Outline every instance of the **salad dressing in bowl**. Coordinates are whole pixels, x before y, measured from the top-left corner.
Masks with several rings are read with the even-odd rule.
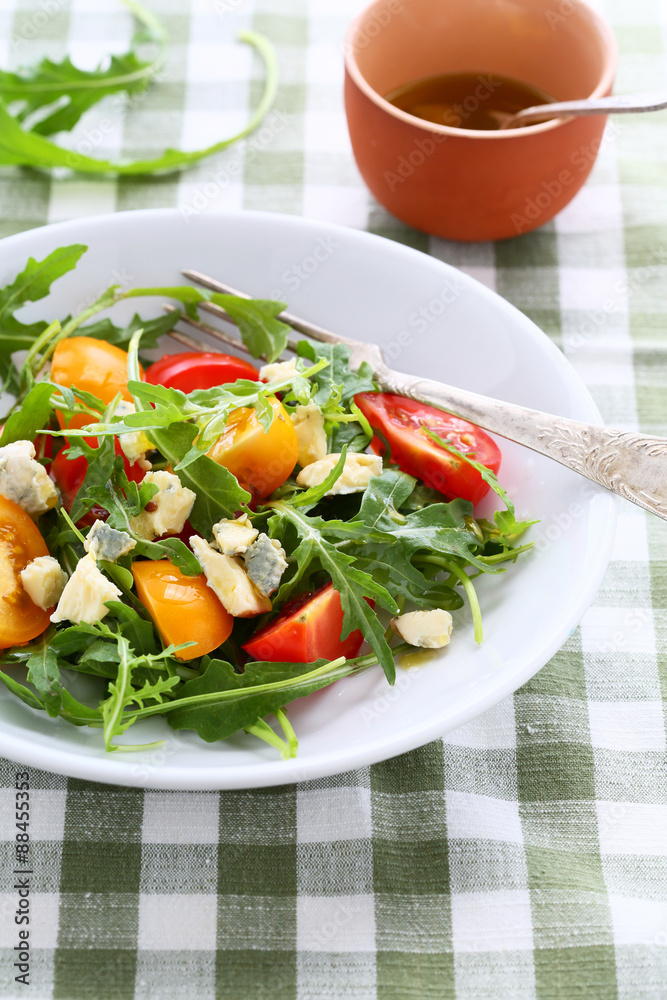
[[[441,74],[419,79],[399,87],[385,95],[385,99],[394,106],[420,119],[441,125],[477,130],[497,130],[519,111],[538,105],[551,103],[557,100],[533,85],[520,80],[495,74],[461,72]]]

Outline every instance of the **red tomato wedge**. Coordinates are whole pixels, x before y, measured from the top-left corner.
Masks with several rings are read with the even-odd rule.
[[[49,611],[45,611],[35,605],[24,590],[20,578],[20,571],[35,558],[48,555],[48,549],[37,527],[28,514],[16,504],[0,495],[0,649],[27,643],[41,634],[49,625]]]
[[[473,424],[434,408],[398,395],[386,393],[360,393],[355,396],[355,401],[374,429],[380,432],[390,446],[392,459],[401,470],[424,481],[426,485],[437,490],[450,498],[460,497],[477,504],[490,489],[476,469],[447,451],[429,438],[425,429],[431,430],[463,454],[469,454],[471,458],[497,473],[501,462],[501,452],[490,436]],[[381,454],[385,449],[383,442],[376,436],[371,445],[375,452]]]
[[[234,621],[208,585],[204,575],[186,576],[167,560],[137,560],[131,566],[139,599],[149,612],[165,644],[179,645],[192,640],[195,644],[174,655],[180,660],[188,660],[205,655],[221,645],[230,635]]]
[[[200,389],[207,389],[243,378],[255,381],[259,380],[259,372],[253,365],[244,360],[228,354],[208,352],[184,352],[165,356],[150,366],[146,373],[146,380],[152,384],[178,389],[185,393]]]
[[[242,648],[257,660],[273,662],[310,662],[320,659],[335,659],[341,656],[352,658],[357,655],[363,642],[363,636],[360,630],[353,631],[346,639],[341,639],[343,613],[339,593],[329,584],[313,594],[309,594],[287,603],[281,614],[273,623],[257,632]]]

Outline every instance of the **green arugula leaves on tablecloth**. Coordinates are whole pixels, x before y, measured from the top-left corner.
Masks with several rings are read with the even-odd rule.
[[[73,129],[83,114],[104,98],[121,93],[136,98],[157,76],[164,63],[167,34],[162,22],[137,0],[122,0],[139,22],[140,30],[133,36],[128,53],[111,56],[107,64],[92,70],[81,70],[67,57],[58,63],[46,58],[38,66],[16,72],[0,71],[0,166],[20,166],[44,169],[62,168],[89,175],[114,174],[123,176],[165,173],[181,170],[225,149],[250,133],[258,126],[273,103],[277,88],[277,61],[271,41],[259,33],[245,30],[238,37],[253,47],[263,60],[266,74],[264,89],[257,106],[248,123],[234,135],[198,150],[188,152],[170,148],[159,156],[127,162],[119,162],[93,157],[57,144],[46,137]],[[139,50],[147,45],[155,51],[148,60],[141,57]]]

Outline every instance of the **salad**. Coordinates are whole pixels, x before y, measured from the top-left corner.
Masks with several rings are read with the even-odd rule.
[[[481,573],[501,573],[532,545],[517,543],[531,522],[517,522],[512,501],[496,479],[502,457],[492,438],[470,423],[397,395],[379,392],[367,365],[351,371],[347,347],[301,339],[295,357],[283,360],[289,329],[278,317],[287,304],[207,292],[194,287],[108,289],[74,318],[24,324],[15,314],[22,305],[48,296],[52,282],[75,266],[86,247],[61,247],[39,263],[31,258],[16,279],[0,292],[0,379],[15,401],[4,418],[0,444],[0,681],[27,705],[78,726],[98,728],[107,751],[144,750],[155,745],[118,741],[137,721],[162,714],[172,728],[192,730],[209,743],[242,730],[270,744],[285,757],[295,756],[298,742],[285,709],[294,700],[379,663],[391,685],[395,680],[395,657],[417,647],[441,648],[450,642],[452,611],[469,602],[476,641],[482,642],[481,614],[473,580]],[[230,314],[257,366],[229,354],[185,351],[151,363],[145,353],[202,301],[214,301]],[[180,308],[156,319],[133,318],[125,327],[99,314],[122,300],[149,296],[172,299]],[[490,489],[503,501],[492,521],[475,516],[475,506]],[[92,676],[99,690],[88,702],[72,693],[77,673]]]

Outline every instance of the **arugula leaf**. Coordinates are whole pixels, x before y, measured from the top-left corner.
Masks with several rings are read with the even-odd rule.
[[[160,337],[172,330],[180,318],[181,314],[179,310],[174,310],[156,318],[144,320],[136,313],[127,327],[120,327],[107,317],[90,324],[80,327],[72,336],[84,336],[102,340],[127,350],[133,335],[139,330],[143,330],[142,341],[142,349],[147,350],[157,348]]]
[[[370,530],[361,522],[326,521],[318,517],[311,517],[281,500],[267,505],[280,516],[269,521],[273,532],[280,529],[281,518],[294,527],[301,541],[291,554],[301,576],[315,558],[330,578],[339,593],[344,614],[342,639],[355,629],[360,629],[380,662],[390,683],[395,682],[395,665],[392,653],[385,636],[385,630],[366,598],[376,601],[392,613],[396,613],[398,608],[391,594],[370,575],[355,566],[355,557],[334,544],[329,538],[358,541],[379,540],[389,545],[393,544],[392,536],[381,531]],[[278,596],[282,599],[283,587]]]
[[[131,571],[118,563],[99,559],[98,564],[99,568],[111,578],[111,579],[121,590],[126,592],[131,590],[134,583]]]
[[[74,725],[99,725],[102,720],[101,712],[77,701],[66,689],[61,688],[62,704],[57,715]],[[25,704],[34,709],[45,711],[46,707],[41,698],[30,689],[2,671],[0,671],[0,681],[17,697]]]
[[[105,745],[107,751],[120,749],[112,743],[113,738],[124,733],[134,720],[123,715],[125,709],[133,704],[143,708],[146,701],[151,700],[160,704],[166,695],[170,694],[175,685],[180,684],[180,678],[176,674],[158,678],[155,682],[147,681],[138,689],[132,686],[133,671],[136,667],[152,665],[170,656],[173,651],[172,646],[155,655],[134,655],[130,644],[125,636],[113,632],[101,622],[96,626],[100,633],[107,636],[116,642],[119,660],[116,680],[109,684],[109,696],[99,705],[102,714]]]
[[[25,704],[34,709],[45,710],[43,702],[32,690],[21,684],[13,677],[7,674],[3,671],[0,671],[0,681],[17,697]]]
[[[195,576],[201,574],[202,568],[193,553],[180,538],[172,537],[167,537],[157,541],[138,540],[132,555],[141,555],[154,560],[168,558],[184,575]]]
[[[89,637],[87,646],[78,660],[73,666],[78,671],[110,680],[114,680],[117,676],[120,657],[117,648],[114,644],[99,638],[91,643]]]
[[[291,327],[276,318],[286,307],[286,303],[278,301],[258,299],[247,299],[243,297],[214,292],[192,286],[166,286],[131,289],[125,293],[125,297],[163,296],[179,301],[186,306],[186,312],[195,319],[198,315],[196,307],[200,302],[210,302],[219,306],[225,310],[238,326],[243,343],[256,358],[265,356],[269,362],[275,361],[285,349],[288,337],[292,332]]]
[[[0,331],[3,335],[12,333],[18,336],[29,337],[29,341],[22,342],[20,346],[31,346],[35,336],[47,327],[47,323],[43,321],[27,325],[20,323],[14,316],[14,312],[22,305],[42,299],[49,294],[51,285],[55,280],[74,268],[87,247],[79,244],[58,248],[40,262],[30,257],[24,269],[11,284],[4,287],[0,292]],[[11,350],[19,349],[12,346]]]
[[[350,350],[345,345],[311,341],[304,338],[297,345],[299,356],[306,358],[312,362],[320,358],[325,358],[330,364],[322,372],[310,377],[317,387],[313,399],[324,413],[339,403],[348,404],[357,393],[377,390],[373,377],[372,367],[365,362],[355,371],[350,368]]]
[[[93,158],[62,147],[35,132],[23,129],[0,99],[0,166],[18,165],[47,169],[59,167],[85,174],[114,174],[122,176],[173,172],[189,166],[225,149],[254,130],[263,118],[273,102],[277,89],[277,62],[273,46],[263,35],[250,31],[242,31],[239,36],[240,40],[252,45],[262,57],[266,67],[266,77],[264,90],[257,107],[246,126],[233,136],[196,151],[186,152],[169,148],[161,155],[153,158],[123,163]]]
[[[111,614],[119,623],[120,632],[128,641],[135,652],[144,655],[156,654],[159,650],[152,621],[141,616],[136,610],[121,602],[111,601],[105,603]]]
[[[327,492],[332,488],[335,483],[341,476],[344,468],[347,449],[344,447],[337,463],[325,479],[319,484],[313,486],[291,497],[289,502],[292,507],[304,507],[309,508],[314,506],[322,500]]]
[[[17,387],[15,370],[11,357],[12,352],[32,349],[35,340],[49,325],[45,320],[25,324],[16,319],[15,313],[24,303],[40,300],[49,294],[51,285],[55,280],[74,268],[87,247],[78,244],[56,249],[40,262],[30,257],[23,270],[11,283],[0,290],[0,378],[11,390]],[[0,127],[0,145],[2,140]]]
[[[40,110],[47,113],[30,126],[33,132],[45,135],[73,129],[83,113],[104,97],[123,92],[132,95],[144,90],[163,61],[166,34],[161,23],[135,0],[123,0],[143,25],[143,30],[136,33],[131,42],[130,51],[124,54],[111,56],[108,67],[89,71],[79,70],[67,57],[59,64],[45,58],[37,67],[16,73],[0,72],[0,96],[9,104],[19,101],[18,120],[24,121]],[[159,46],[156,58],[143,62],[135,51],[139,44],[153,42]]]
[[[506,511],[494,511],[494,519],[500,538],[508,542],[517,538],[526,531],[528,527],[538,522],[534,521],[516,522],[514,504],[505,488],[501,485],[492,470],[472,458],[467,454],[460,452],[448,441],[441,438],[432,430],[425,428],[428,436],[437,444],[478,471],[481,477],[491,488],[506,506]]]
[[[211,300],[225,309],[238,326],[243,341],[255,358],[265,356],[269,362],[275,361],[284,351],[291,328],[275,317],[286,308],[286,303],[276,302],[269,300],[251,299],[247,300],[236,296],[212,293]]]
[[[105,481],[104,476],[109,465],[101,461],[90,463],[87,477],[94,474],[96,480],[83,485],[77,495],[76,501],[84,512],[96,503],[108,511],[107,525],[130,535],[136,543],[132,553],[133,557],[140,556],[158,560],[166,557],[186,575],[197,575],[201,573],[201,567],[197,559],[181,539],[170,537],[155,541],[145,540],[132,531],[131,518],[141,513],[159,488],[153,483],[138,484],[128,479],[120,456],[115,456],[111,438],[105,438],[111,453],[111,471]]]
[[[380,477],[374,477],[365,491],[358,516],[370,527],[379,529],[392,535],[396,544],[390,557],[393,566],[398,561],[407,564],[415,553],[422,550],[449,556],[456,556],[482,570],[489,570],[476,556],[480,546],[479,537],[472,529],[466,518],[472,519],[472,506],[468,501],[457,499],[447,503],[435,503],[403,516],[398,508],[411,495],[415,482],[414,478],[390,467],[384,471]]]
[[[33,441],[38,431],[45,426],[48,422],[52,407],[51,398],[56,389],[51,383],[40,382],[34,385],[23,400],[21,407],[9,417],[0,436],[0,447],[19,440],[26,440]]]
[[[108,498],[107,484],[111,478],[115,465],[116,457],[113,440],[109,438],[104,438],[99,441],[98,447],[86,452],[88,464],[85,476],[73,502],[70,512],[71,519],[76,523],[90,510],[94,503],[98,502],[97,498],[101,496],[100,505],[107,510],[106,502]],[[76,457],[77,451],[87,447],[83,441],[78,449],[71,448],[66,458],[70,460]]]
[[[365,362],[355,371],[350,369],[350,349],[341,344],[316,343],[303,339],[297,346],[299,356],[312,361],[316,358],[326,358],[328,366],[320,372],[309,377],[314,384],[312,399],[323,412],[330,452],[340,452],[345,446],[349,452],[364,452],[374,434],[368,422],[354,402],[356,392],[376,391],[372,368]]]
[[[90,462],[87,474],[72,509],[72,517],[79,517],[95,503],[109,511],[108,525],[130,535],[137,542],[131,555],[157,559],[167,558],[186,575],[199,575],[202,568],[194,555],[180,538],[169,537],[154,541],[145,540],[132,531],[131,518],[140,514],[157,491],[157,485],[145,482],[138,484],[128,479],[120,456],[115,455],[112,437],[105,437],[99,450],[101,454],[98,460]],[[197,497],[189,520],[193,527],[202,534],[210,536],[212,525],[224,517],[232,517],[250,498],[250,494],[241,487],[235,477],[201,452],[185,469],[179,469],[178,474],[183,485],[193,490]],[[165,456],[173,467],[177,467],[182,451],[189,451],[196,429],[193,425],[179,424],[156,433],[152,432],[153,442]]]
[[[138,484],[128,479],[124,470],[122,458],[114,454],[112,473],[103,485],[91,485],[82,498],[85,502],[98,503],[109,511],[107,523],[114,528],[132,535],[130,518],[139,515],[158,490],[157,485],[150,483]]]
[[[255,662],[247,664],[244,673],[237,673],[227,661],[212,660],[200,677],[186,682],[180,690],[178,700],[170,710],[167,717],[170,726],[175,729],[194,729],[205,742],[214,742],[226,738],[241,729],[251,726],[257,719],[279,710],[287,703],[316,691],[353,672],[356,668],[351,663],[321,660],[316,663],[277,663]]]
[[[378,663],[374,653],[351,660],[318,661],[306,664],[254,662],[247,665],[244,673],[237,673],[227,661],[211,660],[201,676],[185,683],[178,691],[178,697],[170,701],[136,710],[130,709],[127,714],[132,721],[158,714],[167,716],[170,725],[177,729],[195,729],[202,738],[209,742],[225,738],[240,729],[253,730],[256,720],[262,716],[274,712],[281,722],[289,742],[293,744],[293,732],[290,726],[285,726],[279,714],[284,705],[349,675],[359,673]],[[404,643],[394,647],[394,654],[399,655],[409,650],[410,646]]]
[[[416,557],[447,560],[454,557],[463,564],[473,564],[479,571],[496,572],[478,555],[483,543],[470,515],[472,507],[467,501],[455,500],[448,504],[436,503],[410,511],[416,480],[392,467],[383,470],[382,476],[373,478],[366,489],[358,515],[369,527],[390,533],[395,543],[390,547],[370,541],[358,561],[361,568],[388,589],[396,599],[407,599],[422,607],[441,607],[451,610],[462,605],[462,598],[452,587],[435,581],[428,574],[428,566],[415,564]],[[407,514],[401,508],[405,505],[409,505]]]
[[[134,554],[158,559],[166,556],[186,574],[193,575],[201,572],[198,562],[188,548],[178,539],[171,538],[152,543],[141,539],[132,532],[130,518],[139,514],[157,490],[154,484],[130,482],[124,471],[122,459],[115,455],[112,436],[101,436],[100,460],[89,461],[89,468],[72,510],[72,517],[78,519],[95,503],[109,511],[108,525],[131,534],[137,542]],[[240,486],[234,475],[201,452],[192,458],[192,445],[198,429],[192,424],[179,423],[166,427],[151,428],[151,439],[177,473],[182,484],[195,492],[196,498],[189,522],[201,535],[210,536],[212,525],[224,517],[231,517],[250,500],[250,494]],[[190,462],[184,467],[178,465],[187,455]],[[133,414],[127,418],[142,417],[141,413]],[[122,423],[108,426],[122,427]]]
[[[124,91],[130,94],[143,90],[148,82],[148,76],[139,73],[146,69],[152,70],[152,63],[139,61],[133,51],[120,55],[112,55],[109,66],[88,71],[77,68],[67,56],[59,64],[45,57],[37,66],[14,73],[0,70],[0,95],[6,103],[21,102],[20,110],[15,115],[17,120],[27,124],[27,130],[44,136],[73,129],[83,114],[103,97]],[[41,110],[48,112],[42,117],[36,118],[35,112]]]
[[[81,653],[90,646],[91,636],[95,637],[99,634],[94,627],[86,623],[71,625],[56,632],[51,641],[51,645],[61,659],[70,657],[74,654]]]
[[[329,428],[328,441],[328,448],[330,452],[339,453],[345,448],[348,452],[356,453],[365,452],[372,438],[374,433],[367,433],[360,421],[353,420],[337,421],[329,420],[324,423]]]
[[[60,714],[61,702],[61,690],[60,673],[57,654],[54,649],[50,646],[49,639],[45,637],[39,650],[32,653],[27,663],[28,672],[27,677],[28,682],[33,684],[41,698],[47,713],[52,717],[56,717]]]
[[[130,378],[128,388],[134,400],[136,412],[126,413],[121,421],[107,413],[99,423],[90,423],[80,429],[68,431],[68,438],[85,438],[89,436],[117,436],[142,429],[152,438],[157,428],[170,429],[170,434],[174,431],[190,444],[178,462],[178,468],[185,468],[198,456],[191,446],[196,438],[196,449],[204,454],[223,432],[231,411],[240,407],[253,408],[265,431],[271,426],[275,413],[270,401],[277,391],[291,389],[292,375],[272,385],[241,378],[209,389],[195,390],[186,395],[178,390],[155,386]],[[133,337],[128,354],[128,366],[134,368],[137,359],[136,339],[141,333],[140,329]],[[327,363],[323,360],[307,371],[316,372]],[[178,424],[188,424],[186,431],[175,431]]]
[[[102,715],[100,710],[83,704],[73,697],[67,689],[62,687],[62,705],[60,713],[60,717],[73,725],[101,727],[102,722]]]

